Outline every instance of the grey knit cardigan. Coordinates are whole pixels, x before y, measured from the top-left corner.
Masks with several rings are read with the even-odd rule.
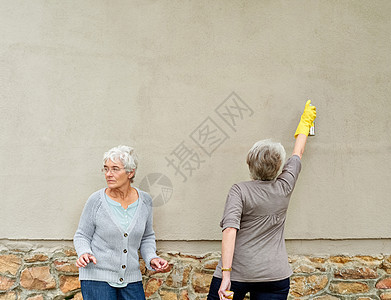
[[[89,253],[96,257],[97,264],[90,263],[85,267],[79,269],[79,279],[121,283],[127,282],[128,283],[142,280],[139,264],[138,250],[139,249],[147,267],[151,271],[150,260],[157,257],[156,250],[155,234],[153,230],[152,199],[147,193],[137,189],[139,196],[139,204],[135,214],[128,228],[124,231],[115,219],[105,198],[105,187],[90,196],[86,203],[81,216],[78,228],[74,236],[74,246],[79,257],[85,253]]]

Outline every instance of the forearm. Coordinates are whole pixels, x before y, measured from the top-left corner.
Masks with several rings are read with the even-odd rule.
[[[222,246],[222,268],[224,269],[228,269],[232,267],[232,263],[235,245],[237,230],[236,228],[229,228],[231,227],[227,228],[223,231]],[[227,271],[223,271],[223,277],[228,276],[230,276],[230,272]]]
[[[158,258],[157,254],[156,253],[156,244],[155,239],[148,239],[150,240],[145,240],[141,242],[140,248],[140,252],[142,257],[145,262],[147,269],[152,270],[150,263],[153,258]]]
[[[301,159],[304,152],[304,151],[308,135],[311,127],[316,117],[316,107],[311,105],[311,100],[308,100],[306,103],[303,114],[302,115],[294,136],[295,136],[296,140],[293,152],[293,155],[298,155]]]
[[[84,253],[88,253],[92,254],[91,244],[95,230],[95,226],[93,222],[91,220],[92,218],[89,210],[84,210],[82,216],[81,216],[78,228],[74,236],[73,243],[74,241],[74,247],[79,257]]]
[[[296,138],[296,139],[292,155],[296,155],[300,157],[300,159],[301,159],[304,152],[305,147],[306,143],[308,137],[304,134],[299,134]]]
[[[156,254],[156,239],[152,224],[152,213],[148,216],[148,220],[146,224],[144,233],[140,242],[140,251],[148,269],[152,269],[150,265],[150,261],[154,258],[158,257]]]
[[[91,243],[91,239],[87,237],[78,231],[77,231],[74,237],[74,247],[79,257],[83,254],[88,253],[92,254]]]

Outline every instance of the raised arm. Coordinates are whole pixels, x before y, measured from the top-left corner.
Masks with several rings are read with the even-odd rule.
[[[304,152],[305,147],[310,128],[313,124],[314,119],[315,121],[316,115],[316,107],[310,105],[311,101],[312,100],[308,100],[306,103],[303,114],[302,113],[301,119],[297,128],[294,137],[295,135],[296,140],[294,148],[292,155],[296,155],[300,157],[301,158]]]

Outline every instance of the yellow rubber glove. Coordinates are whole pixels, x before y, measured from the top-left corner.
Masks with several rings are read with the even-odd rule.
[[[310,105],[311,101],[312,100],[308,100],[305,106],[304,111],[301,117],[300,123],[299,123],[294,136],[296,138],[298,134],[304,134],[308,136],[310,128],[313,124],[314,119],[315,121],[316,115],[316,107]]]

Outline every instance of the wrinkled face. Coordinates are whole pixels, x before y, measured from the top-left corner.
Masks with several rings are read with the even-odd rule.
[[[104,165],[105,174],[105,178],[107,183],[107,185],[110,189],[114,189],[119,188],[130,186],[130,180],[133,176],[134,175],[134,171],[129,173],[126,172],[122,163],[120,162],[114,162],[110,160],[107,160]]]

